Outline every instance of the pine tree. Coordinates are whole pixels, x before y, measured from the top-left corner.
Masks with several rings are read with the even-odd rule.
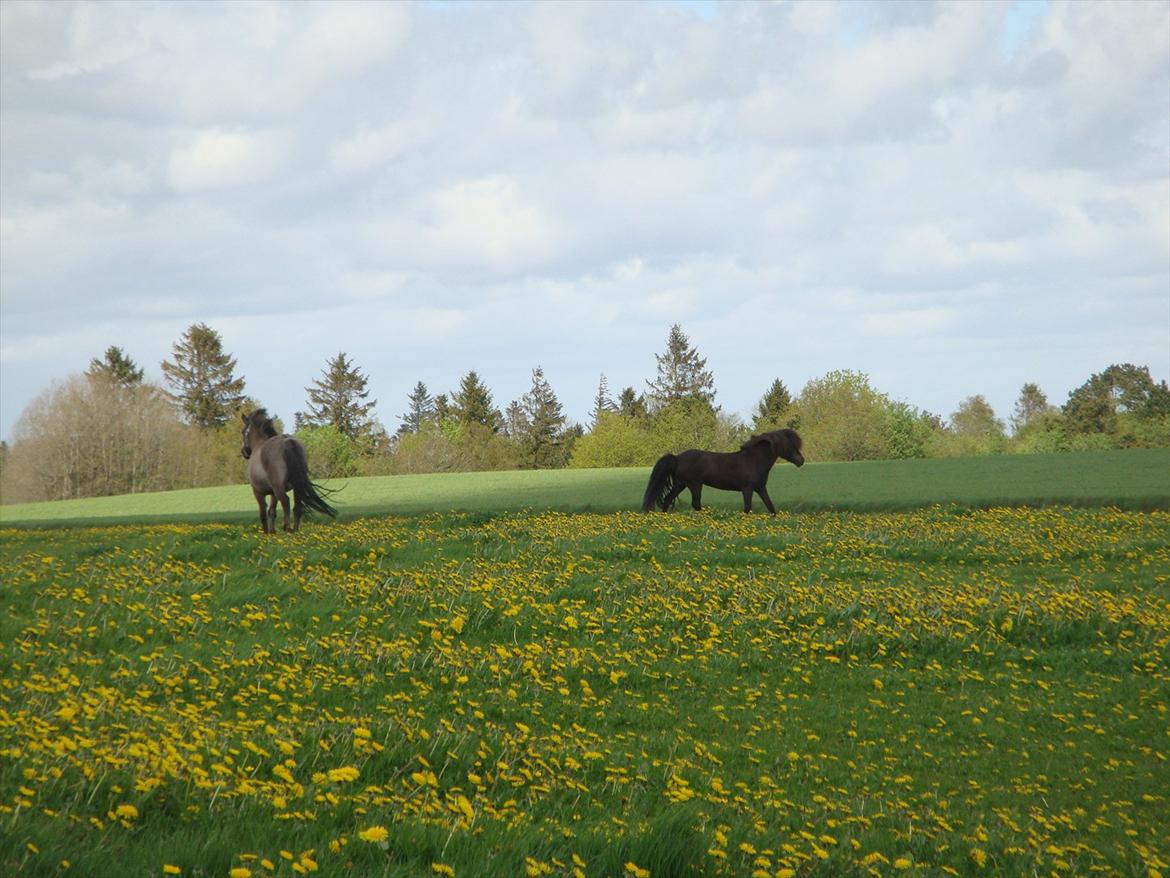
[[[534,468],[548,468],[563,463],[559,455],[565,423],[562,407],[544,375],[542,368],[538,366],[532,373],[532,387],[522,398],[521,403],[527,423],[522,442],[527,460]]]
[[[620,415],[627,418],[644,418],[648,416],[648,409],[644,397],[638,394],[633,387],[627,387],[621,391],[617,405],[617,410]]]
[[[590,414],[592,427],[596,427],[602,414],[617,412],[617,406],[610,396],[606,376],[602,372],[600,379],[597,394],[594,401],[594,405]]]
[[[1022,388],[1011,419],[1013,433],[1018,435],[1029,425],[1048,412],[1050,408],[1046,395],[1036,384],[1028,382]]]
[[[205,428],[221,427],[233,417],[243,403],[244,378],[235,378],[236,360],[223,350],[221,336],[204,323],[192,324],[172,349],[173,361],[163,361],[161,365],[166,380],[171,389],[170,396],[180,409],[187,422]]]
[[[758,431],[775,429],[781,426],[785,412],[793,403],[789,392],[781,380],[776,378],[757,405],[753,420],[753,430]]]
[[[706,370],[706,359],[700,357],[679,325],[674,323],[669,332],[666,352],[657,356],[657,378],[653,381],[648,381],[649,396],[657,409],[673,401],[690,398],[700,398],[713,405],[715,394],[712,372]]]
[[[513,400],[504,411],[502,432],[506,437],[518,441],[522,441],[528,430],[529,424],[527,413],[521,400]]]
[[[430,394],[425,384],[420,380],[408,398],[409,407],[407,412],[400,416],[403,422],[398,432],[399,436],[411,433],[418,433],[425,422],[436,418],[436,407],[435,400]]]
[[[308,402],[307,412],[296,412],[296,429],[331,425],[350,440],[364,446],[371,445],[379,429],[370,413],[377,400],[366,401],[369,394],[367,387],[368,379],[347,357],[342,351],[329,361],[320,378],[307,388]]]
[[[481,423],[496,433],[500,430],[502,418],[501,413],[495,408],[490,391],[482,382],[475,371],[471,370],[461,380],[460,389],[452,394],[452,405],[453,413],[458,420],[465,423]]]
[[[127,389],[141,385],[144,380],[144,371],[136,365],[132,359],[128,357],[120,347],[110,346],[102,359],[92,358],[86,375],[93,379],[102,380]]]

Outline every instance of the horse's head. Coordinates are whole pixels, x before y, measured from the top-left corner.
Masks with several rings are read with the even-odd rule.
[[[245,460],[249,459],[255,447],[263,443],[267,438],[277,435],[272,419],[267,415],[266,409],[261,408],[248,415],[242,415],[243,423],[241,455]]]
[[[802,441],[800,437],[793,429],[783,429],[752,437],[742,448],[746,449],[759,445],[766,446],[774,458],[783,458],[798,467],[803,466]]]

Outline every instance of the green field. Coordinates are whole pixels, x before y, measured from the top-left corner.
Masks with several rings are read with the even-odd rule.
[[[782,462],[772,472],[768,489],[778,507],[792,511],[913,509],[940,503],[980,507],[1003,505],[1111,505],[1129,509],[1170,509],[1170,449],[1136,449],[1132,450],[949,459],[810,464],[799,470]],[[340,490],[333,500],[346,519],[361,515],[413,515],[439,511],[499,512],[526,509],[603,512],[638,509],[650,470],[646,468],[465,473],[359,478],[324,483]],[[249,487],[243,485],[47,503],[0,506],[0,524],[151,521],[246,520],[257,516]],[[703,501],[716,508],[739,509],[742,501],[738,493],[706,490]],[[689,506],[689,495],[684,491],[679,507]]]
[[[193,521],[0,528],[0,874],[112,876],[619,876],[1170,875],[1170,749],[1170,488],[1166,452],[1118,452],[1099,455],[785,467],[774,472],[771,494],[786,507],[775,517],[734,512],[738,497],[703,513],[596,512],[636,506],[646,472],[601,471],[353,480],[340,522],[308,522],[300,533],[265,537],[252,522],[246,487],[177,494],[61,504],[57,524],[86,517],[194,515]],[[30,522],[45,509],[8,507],[5,522]],[[360,516],[378,509],[425,514]]]

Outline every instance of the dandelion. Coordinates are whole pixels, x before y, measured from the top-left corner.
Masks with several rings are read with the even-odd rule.
[[[164,875],[179,875],[182,873],[182,869],[178,866],[170,864],[163,864],[162,870]]]
[[[359,831],[358,838],[364,841],[372,843],[380,843],[385,842],[388,838],[389,834],[386,828],[380,825],[376,825],[363,830]]]
[[[893,867],[896,870],[906,870],[912,867],[912,860],[906,857],[899,857],[894,860]]]

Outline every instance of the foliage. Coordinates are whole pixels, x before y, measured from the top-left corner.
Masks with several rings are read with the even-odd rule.
[[[1113,364],[1100,373],[1092,375],[1083,385],[1072,391],[1063,409],[1069,433],[1100,433],[1118,435],[1118,416],[1128,414],[1138,419],[1163,417],[1170,414],[1170,389],[1165,382],[1158,384],[1152,380],[1147,366],[1140,367],[1130,364]]]
[[[1013,435],[1019,435],[1031,425],[1051,412],[1053,408],[1049,404],[1046,396],[1038,385],[1030,382],[1023,385],[1011,419]]]
[[[451,414],[456,420],[466,424],[479,424],[486,427],[494,433],[500,431],[502,424],[502,415],[494,405],[491,392],[482,381],[475,370],[471,370],[461,380],[459,390],[451,394]]]
[[[602,373],[599,380],[598,390],[594,400],[593,407],[590,412],[590,428],[592,429],[596,427],[601,416],[608,413],[613,413],[618,410],[618,406],[612,399],[610,395],[606,375]]]
[[[304,445],[309,463],[312,478],[351,477],[362,471],[362,459],[361,446],[331,423],[322,426],[304,427],[297,430],[296,437]]]
[[[871,387],[868,376],[848,370],[836,370],[807,383],[794,407],[794,418],[803,439],[806,458],[810,460],[857,460],[885,458],[890,456],[890,446],[884,431],[888,399]]]
[[[569,456],[565,453],[566,438],[566,421],[559,401],[539,366],[533,370],[531,388],[520,400],[523,417],[522,431],[518,437],[523,455],[523,466],[537,469],[564,466]]]
[[[637,393],[633,387],[626,387],[621,391],[617,404],[617,410],[620,415],[629,418],[645,418],[649,416],[649,410],[644,396]]]
[[[753,415],[753,431],[760,433],[793,426],[787,417],[793,401],[787,388],[781,379],[775,379],[757,405]]]
[[[244,379],[235,377],[236,360],[224,351],[220,334],[205,324],[199,323],[192,325],[172,347],[172,361],[164,361],[161,365],[171,395],[188,423],[206,429],[222,427],[235,418],[243,404]]]
[[[449,420],[442,423],[426,422],[420,432],[399,437],[391,459],[390,469],[395,473],[417,473],[466,472],[517,469],[521,462],[521,451],[517,443],[480,423]]]
[[[418,433],[425,422],[437,416],[435,399],[431,396],[425,383],[419,381],[408,398],[408,411],[400,416],[403,422],[398,431],[399,436],[409,433]]]
[[[331,426],[357,448],[364,452],[371,449],[382,431],[370,413],[377,400],[368,400],[368,379],[347,357],[343,351],[330,360],[321,377],[306,389],[308,396],[307,412],[296,412],[295,419],[298,432],[307,428]]]
[[[0,688],[5,694],[0,740],[6,845],[0,847],[3,874],[80,875],[573,875],[852,875],[1150,875],[1170,860],[1165,818],[1170,619],[1165,606],[1169,516],[1114,509],[929,509],[908,513],[616,515],[537,513],[367,518],[265,539],[256,529],[212,524],[0,531],[7,606],[0,623]]]
[[[575,468],[627,467],[652,465],[657,457],[648,422],[644,419],[626,417],[616,413],[602,413],[593,428],[576,442],[569,466]]]
[[[657,363],[657,374],[655,379],[647,382],[649,395],[654,411],[674,402],[694,398],[705,401],[709,406],[713,406],[715,391],[712,373],[706,369],[706,359],[700,357],[679,324],[674,324],[669,331],[666,349],[663,354],[655,355]]]
[[[197,476],[193,468],[201,456],[195,453],[198,439],[179,422],[161,390],[153,385],[127,386],[101,378],[76,376],[45,391],[25,409],[14,430],[14,442],[5,468],[4,501],[15,502],[124,494],[192,485]]]
[[[125,388],[136,387],[144,382],[144,371],[118,346],[109,346],[102,359],[92,358],[86,375],[92,379],[105,381],[119,385]]]

